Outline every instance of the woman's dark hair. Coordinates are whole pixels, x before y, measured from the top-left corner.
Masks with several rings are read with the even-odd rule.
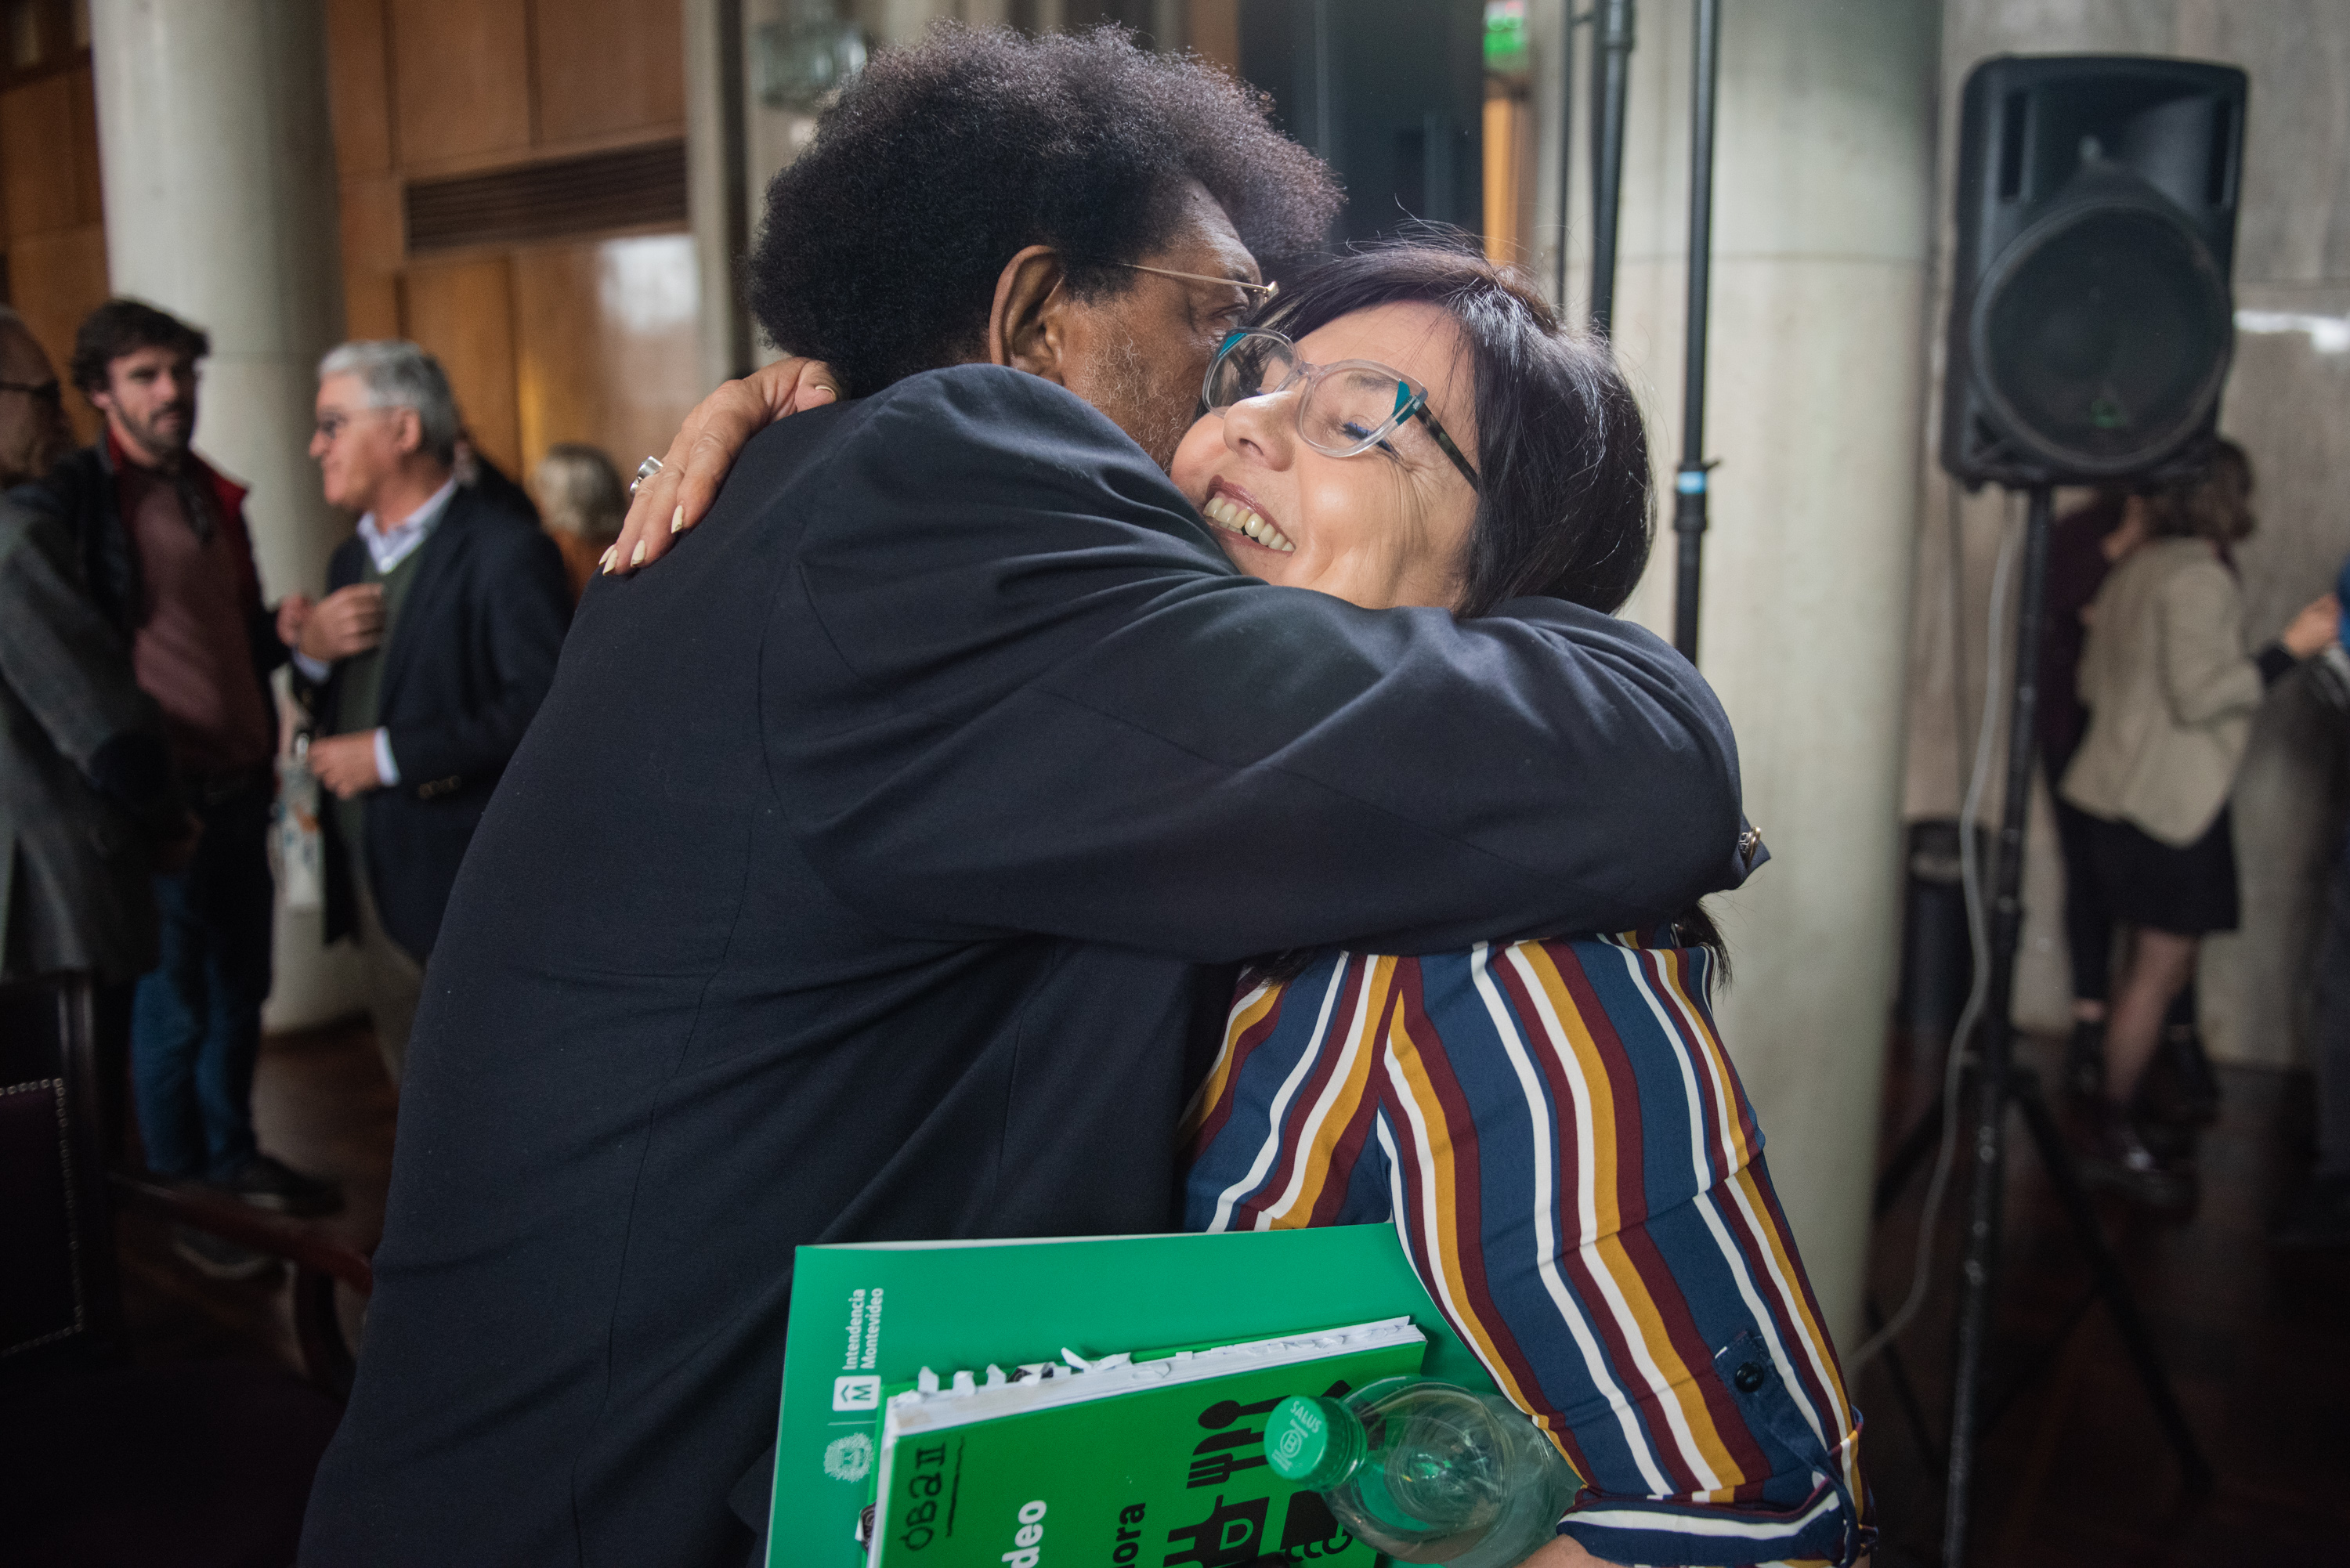
[[[999,274],[1014,254],[1034,244],[1062,252],[1071,291],[1087,299],[1126,291],[1137,276],[1114,264],[1141,260],[1174,235],[1186,182],[1195,180],[1225,209],[1242,240],[1265,266],[1319,249],[1340,199],[1328,169],[1272,128],[1269,99],[1191,57],[1148,53],[1116,27],[1043,37],[943,25],[917,45],[880,52],[821,116],[813,143],[769,183],[764,225],[744,266],[748,304],[776,347],[828,362],[850,396],[865,396],[915,372],[980,357]]]
[[[2242,448],[2231,440],[2215,437],[2209,449],[2205,465],[2198,474],[2168,484],[2152,493],[2148,505],[2148,531],[2156,537],[2200,537],[2225,548],[2250,536],[2257,522],[2250,502],[2254,489],[2251,463]]]
[[[1480,498],[1462,569],[1461,617],[1482,616],[1509,598],[1530,595],[1557,597],[1612,614],[1629,597],[1647,563],[1654,526],[1649,459],[1640,410],[1604,344],[1564,325],[1524,273],[1486,259],[1461,238],[1376,245],[1320,264],[1288,286],[1259,324],[1297,339],[1352,312],[1400,302],[1433,305],[1451,316],[1460,331],[1473,385]]]
[[[101,304],[83,320],[77,331],[68,373],[75,386],[86,394],[109,389],[111,361],[143,348],[161,348],[193,359],[208,356],[210,340],[203,331],[140,300],[119,297]]]
[[[1458,616],[1476,617],[1515,597],[1550,596],[1612,614],[1627,599],[1647,564],[1653,531],[1652,488],[1645,425],[1637,401],[1604,345],[1563,323],[1524,273],[1487,259],[1463,236],[1374,245],[1317,265],[1285,288],[1257,324],[1297,339],[1350,313],[1394,303],[1425,303],[1445,310],[1459,327],[1473,386],[1480,494],[1461,575]],[[1709,912],[1695,903],[1674,919],[1680,943],[1711,951],[1715,982],[1726,981],[1730,970],[1726,944]],[[1257,970],[1274,978],[1294,978],[1313,955],[1294,951],[1262,961]]]

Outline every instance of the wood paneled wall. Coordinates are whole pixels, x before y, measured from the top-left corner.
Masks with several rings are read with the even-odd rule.
[[[0,243],[5,244],[8,301],[22,314],[65,380],[74,332],[84,316],[108,296],[108,280],[92,73],[86,49],[43,74],[16,80],[0,90]],[[66,402],[80,439],[95,439],[99,418],[84,400],[69,391]]]
[[[685,130],[681,0],[328,0],[330,73],[338,167],[348,327],[353,337],[411,337],[443,360],[480,449],[518,478],[556,441],[584,441],[604,447],[625,473],[645,452],[661,450],[701,391],[694,363],[696,322],[690,244],[681,234],[639,231],[411,257],[403,234],[401,192],[407,182],[487,171],[681,137]]]

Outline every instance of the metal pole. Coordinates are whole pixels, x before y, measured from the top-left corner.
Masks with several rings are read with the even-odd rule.
[[[1702,541],[1708,524],[1708,468],[1703,456],[1715,113],[1719,56],[1720,0],[1695,0],[1696,26],[1692,103],[1683,450],[1677,474],[1674,526],[1678,541],[1674,643],[1693,664],[1697,659]]]
[[[1315,135],[1313,151],[1326,163],[1336,166],[1338,161],[1333,133],[1330,0],[1315,0],[1312,7]],[[1425,149],[1423,157],[1433,157],[1433,147]]]
[[[1596,83],[1594,146],[1594,223],[1591,320],[1593,330],[1605,337],[1611,333],[1629,58],[1635,39],[1635,0],[1601,0],[1593,66]]]
[[[2038,668],[2053,490],[2043,483],[2029,492],[2023,571],[2016,614],[2013,691],[2008,731],[2008,763],[1991,945],[1991,964],[1972,1085],[1974,1173],[1962,1274],[1942,1556],[1945,1568],[1960,1568],[1964,1561],[1984,1366],[1988,1353],[2002,1215],[2005,1109],[2012,1044],[2012,994],[2022,917],[2021,881],[2036,719]]]
[[[1564,319],[1568,297],[1574,135],[1573,129],[1575,37],[1582,21],[1574,15],[1575,0],[1561,0],[1560,116],[1558,217],[1560,233],[1557,244],[1555,302]]]
[[[714,12],[718,45],[717,82],[723,140],[722,161],[726,194],[723,209],[723,236],[730,285],[724,303],[730,373],[740,379],[757,368],[750,317],[733,281],[749,247],[751,195],[748,190],[746,71],[743,0],[715,0]]]

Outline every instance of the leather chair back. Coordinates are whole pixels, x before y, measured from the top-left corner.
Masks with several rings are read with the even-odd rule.
[[[17,1383],[72,1365],[90,1365],[120,1358],[121,1332],[109,1193],[93,987],[87,974],[65,973],[0,986],[0,1383]]]

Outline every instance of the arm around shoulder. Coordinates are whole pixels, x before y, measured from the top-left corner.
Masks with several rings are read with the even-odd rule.
[[[1337,941],[1421,951],[1492,937],[1617,929],[1666,917],[1738,877],[1739,790],[1734,742],[1718,701],[1687,661],[1639,627],[1553,600],[1520,600],[1472,623],[1433,609],[1367,611],[1319,593],[1267,586],[1232,571],[1185,502],[1114,427],[1065,392],[1014,372],[921,377],[856,410],[809,514],[793,591],[770,618],[768,747],[804,848],[843,895],[884,917],[1066,933],[1213,960]]]

